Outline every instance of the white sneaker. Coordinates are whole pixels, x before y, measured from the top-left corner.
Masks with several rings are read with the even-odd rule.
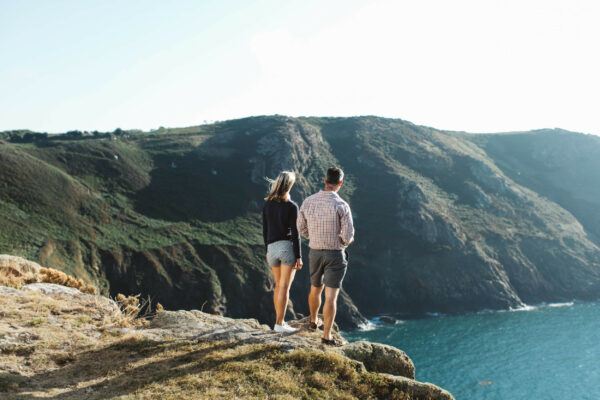
[[[275,332],[282,333],[292,333],[297,331],[297,329],[292,327],[288,325],[284,321],[283,325],[281,325],[275,324],[273,329]]]

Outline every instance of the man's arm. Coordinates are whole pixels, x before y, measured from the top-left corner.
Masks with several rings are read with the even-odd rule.
[[[297,220],[297,229],[300,235],[308,239],[309,239],[309,234],[308,230],[307,221],[304,213],[305,203],[303,203],[300,209],[300,211]]]
[[[354,240],[354,229],[352,216],[350,208],[346,203],[341,208],[340,223],[341,229],[340,234],[340,238],[343,244],[346,246],[350,245]]]

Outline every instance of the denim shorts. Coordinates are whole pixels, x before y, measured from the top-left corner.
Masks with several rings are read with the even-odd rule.
[[[282,240],[268,244],[267,249],[267,259],[269,266],[276,267],[281,265],[281,264],[293,266],[296,262],[296,256],[295,258],[292,242],[289,240]]]

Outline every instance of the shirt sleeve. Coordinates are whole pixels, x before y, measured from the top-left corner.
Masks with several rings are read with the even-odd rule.
[[[340,224],[341,228],[340,233],[340,238],[344,246],[350,245],[354,240],[354,229],[352,216],[350,208],[347,204],[343,204],[340,208]]]
[[[297,227],[298,213],[298,206],[292,202],[292,205],[289,217],[289,222],[291,229],[291,238],[293,246],[294,254],[296,259],[301,258],[301,252],[300,239]]]
[[[306,217],[304,213],[305,203],[303,203],[300,209],[299,214],[297,220],[297,229],[300,235],[308,239],[309,239],[309,235]]]

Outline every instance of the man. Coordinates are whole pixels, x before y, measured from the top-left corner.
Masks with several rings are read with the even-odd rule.
[[[309,305],[311,316],[311,329],[316,331],[318,323],[318,312],[321,305],[321,295],[325,285],[325,302],[323,308],[323,315],[324,319],[322,344],[337,346],[343,344],[332,338],[331,331],[336,312],[337,297],[347,268],[347,256],[346,247],[354,241],[354,230],[352,217],[349,205],[337,194],[343,183],[343,171],[339,168],[332,167],[327,170],[324,189],[306,199],[301,206],[297,222],[297,227],[300,234],[309,240],[309,267],[311,286],[309,297]]]

